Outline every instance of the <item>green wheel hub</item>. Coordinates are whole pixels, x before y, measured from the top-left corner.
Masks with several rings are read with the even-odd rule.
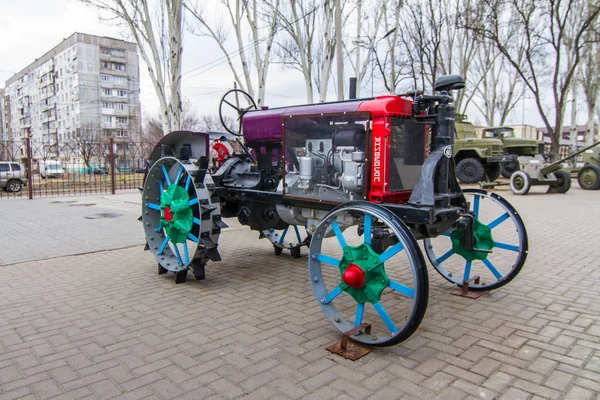
[[[191,231],[193,224],[193,213],[191,208],[188,203],[189,201],[189,196],[186,190],[182,187],[176,184],[172,184],[161,194],[160,201],[161,215],[159,223],[165,230],[171,242],[176,243],[185,243],[189,232]]]
[[[466,261],[481,260],[485,260],[489,253],[485,252],[477,251],[463,247],[461,244],[461,239],[463,235],[463,230],[457,230],[452,232],[450,236],[452,243],[452,250],[457,254],[461,255]],[[492,237],[491,229],[486,225],[482,223],[476,218],[474,220],[474,226],[475,248],[480,249],[490,250],[495,247],[495,243]]]
[[[384,264],[381,260],[379,254],[376,253],[369,244],[365,243],[356,246],[346,246],[343,250],[344,253],[339,265],[341,278],[340,288],[354,298],[355,301],[362,304],[367,302],[374,304],[378,303],[385,288],[389,286],[390,280],[385,271]]]

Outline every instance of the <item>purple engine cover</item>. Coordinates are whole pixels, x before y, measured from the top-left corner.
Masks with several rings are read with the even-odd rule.
[[[244,115],[242,121],[243,135],[246,141],[250,143],[255,142],[281,142],[283,129],[282,124],[285,116],[329,114],[358,111],[363,100],[358,101],[352,101],[295,106],[277,108],[266,110],[251,111]]]

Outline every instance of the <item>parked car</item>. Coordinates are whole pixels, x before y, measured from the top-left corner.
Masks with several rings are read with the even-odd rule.
[[[40,172],[40,176],[44,179],[49,178],[59,178],[64,175],[65,171],[60,161],[56,160],[46,160],[39,162],[38,167]]]
[[[27,184],[25,177],[25,170],[21,164],[17,162],[0,161],[0,187],[4,189],[9,192],[19,192],[23,186]]]
[[[107,175],[108,173],[108,171],[103,167],[96,167],[98,168],[93,168],[93,174],[98,175]]]

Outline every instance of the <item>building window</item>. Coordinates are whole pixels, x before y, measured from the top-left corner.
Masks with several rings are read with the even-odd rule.
[[[101,75],[101,80],[105,82],[109,82],[110,80],[110,76],[108,75]]]
[[[118,137],[127,137],[128,135],[128,134],[127,130],[116,130],[115,132],[115,136]]]
[[[103,108],[106,109],[112,109],[114,108],[114,104],[112,103],[107,102],[103,102]]]
[[[104,122],[110,122],[108,123],[112,122],[112,116],[106,115],[104,115],[103,118]]]
[[[112,96],[112,92],[111,89],[105,88],[103,90],[104,95],[110,96],[111,94]]]
[[[109,48],[104,47],[100,47],[100,53],[102,54],[106,54],[110,55],[111,53],[111,49]]]
[[[123,97],[127,96],[127,91],[125,90],[119,90],[118,89],[117,94],[119,97]]]
[[[125,51],[121,49],[112,49],[111,51],[111,55],[117,57],[124,57],[125,55]]]
[[[127,119],[125,118],[123,118],[117,117],[116,120],[117,123],[121,124],[125,124],[127,123]]]
[[[113,82],[117,84],[127,84],[127,78],[125,77],[117,76],[113,76]]]
[[[113,63],[113,69],[116,70],[121,71],[125,71],[125,64],[119,63]]]
[[[102,69],[103,68],[110,69],[110,63],[108,62],[101,62]]]
[[[117,109],[121,111],[124,111],[126,106],[126,105],[122,103],[118,103],[120,104],[117,104]]]

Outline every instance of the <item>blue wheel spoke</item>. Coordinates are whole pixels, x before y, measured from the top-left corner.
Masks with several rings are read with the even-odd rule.
[[[174,182],[176,184],[178,184],[181,177],[181,175],[184,169],[183,165],[181,165],[179,170],[178,171],[176,178]]]
[[[464,274],[463,278],[463,282],[465,282],[470,279],[470,273],[472,261],[466,261],[465,266]]]
[[[182,259],[177,245],[176,243],[173,243],[173,245],[178,261],[179,265],[183,265]]]
[[[502,275],[491,262],[487,258],[482,261],[499,281],[502,277]]]
[[[159,184],[160,194],[161,192],[161,195],[164,190],[162,180],[159,180]]]
[[[289,226],[289,224],[284,230],[282,233],[278,243],[281,244],[282,244],[287,233]]]
[[[333,221],[331,225],[332,228],[339,242],[342,249],[346,248],[348,246],[346,241],[336,221]]]
[[[338,267],[341,261],[332,257],[322,254],[317,254],[315,258],[321,262],[332,265]]]
[[[451,232],[446,232],[442,234],[442,236],[451,237]]]
[[[355,318],[354,325],[355,328],[359,326],[362,322],[364,313],[364,303],[358,303],[357,305],[356,314]]]
[[[302,242],[302,240],[300,232],[297,225],[294,225],[294,227],[298,241],[298,244],[301,244]]]
[[[163,174],[165,177],[165,178],[167,185],[170,185],[171,183],[169,176],[165,167],[163,163],[162,168]]]
[[[507,212],[505,213],[487,225],[490,229],[492,229],[499,225],[506,220],[510,218],[510,216]]]
[[[504,243],[500,242],[495,242],[495,247],[502,249],[508,250],[516,252],[519,252],[519,247],[517,246]]]
[[[476,195],[475,194],[474,199],[473,210],[475,218],[478,218],[479,212],[480,200],[480,196]]]
[[[406,296],[412,298],[414,298],[414,289],[404,285],[400,283],[393,280],[390,280],[389,285],[389,287],[393,290]]]
[[[169,239],[168,235],[167,237],[166,235],[165,238],[159,249],[158,253],[156,254],[162,255],[168,243]]]
[[[185,190],[188,191],[190,183],[191,183],[191,179],[190,175],[187,175],[185,186]]]
[[[364,243],[367,244],[371,245],[371,241],[372,221],[372,216],[369,214],[365,214],[364,217]]]
[[[198,203],[198,199],[196,198],[194,198],[188,201],[188,206],[192,206]]]
[[[396,333],[398,330],[386,311],[379,301],[378,303],[373,304],[373,306],[376,311],[384,322],[392,334]]]
[[[187,235],[187,239],[188,238],[196,243],[198,243],[198,238],[190,233],[188,233]]]
[[[385,262],[389,259],[394,256],[398,253],[403,250],[403,246],[401,242],[399,242],[393,246],[389,248],[383,253],[379,256],[381,262]]]
[[[153,203],[147,203],[147,206],[148,208],[160,211],[161,209],[160,205]]]
[[[454,254],[454,251],[451,249],[435,260],[436,264],[440,264],[446,260]]]
[[[193,219],[193,223],[194,223],[199,226],[201,225],[201,221],[197,218],[194,217]]]
[[[340,294],[343,292],[342,288],[339,286],[338,286],[331,291],[331,292],[326,295],[324,299],[326,304],[330,303],[333,300]]]
[[[184,255],[185,259],[185,263],[186,265],[189,264],[189,255],[188,250],[187,243],[183,243]]]

